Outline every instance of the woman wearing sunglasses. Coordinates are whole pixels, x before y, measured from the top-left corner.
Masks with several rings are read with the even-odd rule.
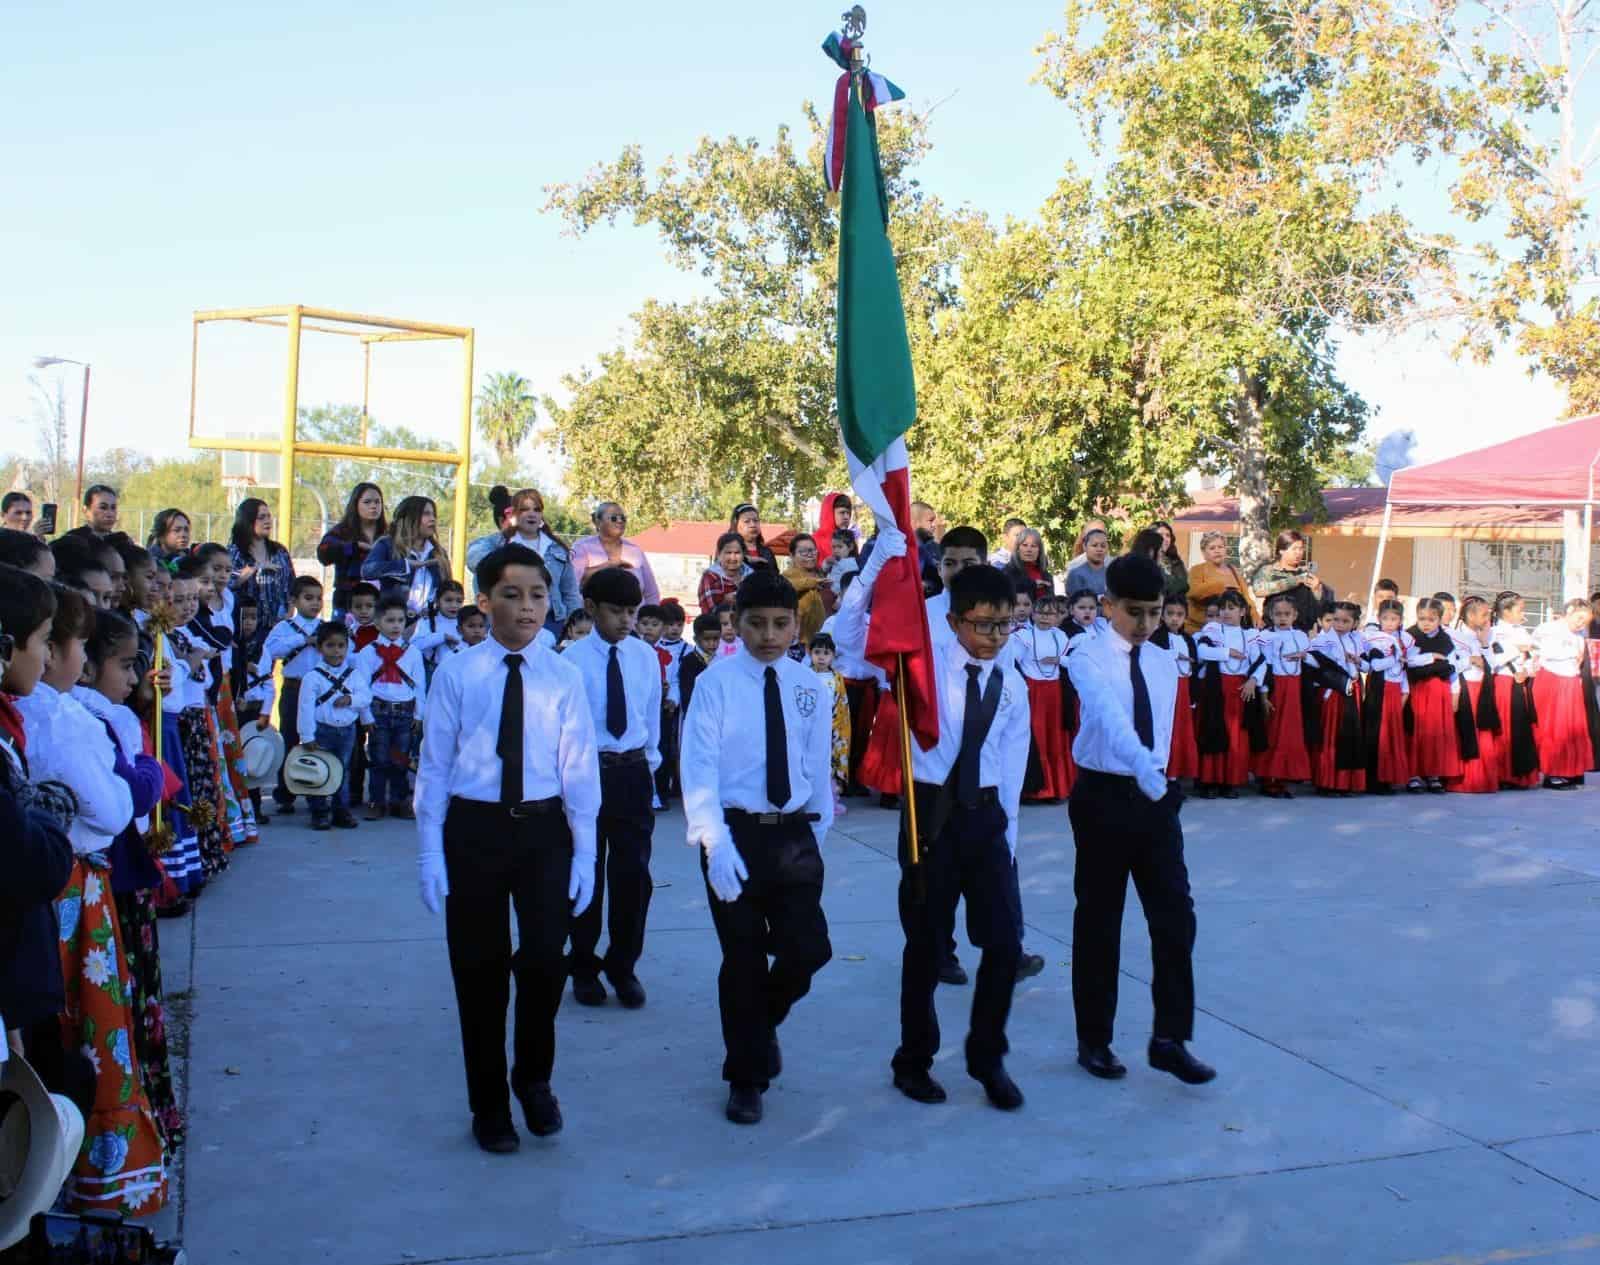
[[[659,604],[660,592],[646,555],[640,547],[623,536],[628,517],[619,504],[607,501],[597,505],[591,517],[595,533],[574,542],[570,551],[571,566],[580,592],[588,572],[608,566],[622,565],[631,569],[640,581],[643,605]]]

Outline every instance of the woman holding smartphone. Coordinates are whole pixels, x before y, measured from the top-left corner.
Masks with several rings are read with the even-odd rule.
[[[237,594],[247,594],[256,598],[258,605],[257,633],[249,650],[252,661],[257,657],[267,634],[290,610],[290,587],[294,578],[293,566],[287,548],[272,538],[273,515],[266,503],[258,498],[247,498],[238,505],[229,546],[230,570],[229,588]]]

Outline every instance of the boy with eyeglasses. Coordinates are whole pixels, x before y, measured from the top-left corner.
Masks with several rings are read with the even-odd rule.
[[[944,635],[934,643],[940,738],[930,751],[914,746],[912,756],[920,861],[911,864],[907,817],[901,826],[899,910],[905,938],[901,985],[901,1042],[891,1061],[895,1087],[916,1102],[942,1103],[946,1090],[929,1074],[941,1039],[933,1000],[958,899],[966,898],[968,936],[981,950],[965,1051],[968,1074],[981,1083],[991,1104],[1006,1111],[1022,1107],[1023,1094],[1005,1070],[1006,1028],[1022,946],[1014,860],[1030,730],[1030,712],[1025,688],[998,660],[1012,630],[1014,583],[1000,571],[984,564],[987,543],[968,542],[958,531],[983,539],[975,529],[958,527],[945,535]],[[834,639],[851,654],[864,654],[868,608],[876,578],[889,558],[905,555],[907,540],[899,531],[884,533],[840,609]],[[968,566],[963,555],[970,548],[977,561]]]

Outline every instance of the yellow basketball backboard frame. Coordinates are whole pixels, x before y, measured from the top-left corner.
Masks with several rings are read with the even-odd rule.
[[[279,524],[291,523],[296,456],[339,456],[452,465],[456,467],[456,496],[453,519],[453,549],[459,579],[465,557],[467,508],[470,478],[474,381],[474,329],[295,305],[198,311],[193,314],[189,424],[189,446],[200,449],[280,455],[281,471],[277,517]],[[464,365],[458,452],[377,448],[367,446],[369,394],[372,344],[458,339],[463,345]],[[205,436],[195,434],[200,329],[203,324],[226,321],[281,327],[287,330],[287,358],[281,436],[279,440]],[[297,433],[301,338],[304,331],[354,338],[362,343],[364,360],[361,443],[356,445],[300,440]]]

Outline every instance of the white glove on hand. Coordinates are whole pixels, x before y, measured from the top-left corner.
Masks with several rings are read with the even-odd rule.
[[[438,915],[448,891],[445,861],[442,851],[423,850],[419,856],[419,888],[422,902],[430,913]]]
[[[572,903],[572,917],[580,916],[589,906],[594,896],[596,855],[591,854],[575,854],[572,863],[568,895]]]
[[[707,880],[712,890],[720,900],[730,903],[738,899],[742,891],[743,881],[749,877],[745,863],[731,840],[724,840],[715,845],[706,844],[707,870]]]
[[[880,528],[869,558],[861,570],[857,582],[870,588],[878,575],[891,559],[905,556],[908,546],[907,537],[896,527],[889,525]]]
[[[1164,772],[1158,769],[1153,770],[1148,768],[1138,774],[1137,783],[1142,794],[1154,803],[1163,799],[1168,792],[1168,781]]]

